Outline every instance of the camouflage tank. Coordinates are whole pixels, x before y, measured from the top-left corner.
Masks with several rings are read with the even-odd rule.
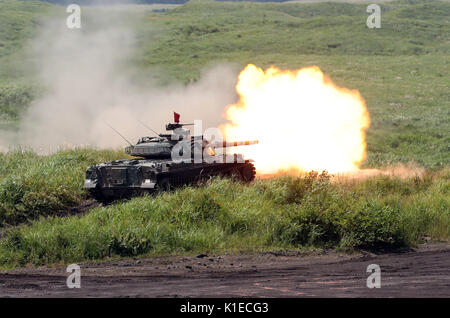
[[[202,136],[189,136],[189,130],[183,128],[186,124],[179,123],[179,115],[175,112],[175,123],[166,124],[166,130],[174,132],[170,134],[157,134],[157,137],[141,137],[137,143],[126,148],[125,152],[135,158],[119,160],[95,165],[87,169],[84,188],[88,190],[93,197],[100,201],[106,202],[111,200],[160,191],[166,191],[181,186],[198,182],[216,176],[233,177],[244,182],[249,182],[255,179],[255,168],[251,160],[245,160],[241,154],[227,154],[225,150],[218,156],[214,149],[255,144],[259,141],[236,141],[232,142],[222,141],[210,142]]]

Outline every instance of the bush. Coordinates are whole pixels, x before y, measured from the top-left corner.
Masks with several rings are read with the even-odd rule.
[[[406,246],[408,243],[400,221],[400,211],[389,205],[379,203],[375,201],[367,201],[361,208],[356,210],[346,218],[342,227],[342,240],[341,245],[347,247],[358,247],[373,248],[389,246]]]
[[[26,84],[16,83],[14,84],[6,84],[0,85],[0,114],[4,114],[11,118],[17,118],[28,106],[31,102],[37,95],[37,89],[33,86]]]

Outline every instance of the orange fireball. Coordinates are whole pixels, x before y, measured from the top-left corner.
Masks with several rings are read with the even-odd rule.
[[[240,74],[236,89],[240,98],[238,103],[227,106],[225,117],[229,122],[220,128],[228,140],[244,140],[259,139],[259,145],[240,149],[246,157],[254,159],[257,172],[261,174],[275,173],[281,170],[318,171],[326,170],[333,173],[357,171],[365,156],[365,131],[369,126],[369,116],[364,100],[358,91],[338,87],[315,66],[292,71],[283,71],[274,67],[264,70],[250,64]]]

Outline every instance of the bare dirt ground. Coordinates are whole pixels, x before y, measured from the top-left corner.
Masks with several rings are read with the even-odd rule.
[[[152,258],[129,259],[96,263],[81,264],[81,289],[70,289],[65,285],[68,274],[65,267],[49,268],[27,268],[10,271],[0,271],[0,297],[450,297],[450,243],[423,245],[413,251],[398,253],[388,253],[377,255],[370,253],[361,253],[350,255],[329,251],[320,253],[265,253],[246,255],[200,255],[189,257],[180,256]],[[366,280],[369,275],[366,271],[368,264],[378,264],[381,268],[381,289],[367,289]]]

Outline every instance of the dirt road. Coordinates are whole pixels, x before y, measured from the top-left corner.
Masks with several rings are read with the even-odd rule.
[[[51,268],[28,268],[11,271],[0,271],[0,297],[246,297],[433,297],[450,297],[450,244],[422,245],[414,251],[401,253],[390,253],[379,255],[364,253],[349,255],[328,252],[318,255],[291,253],[269,253],[246,255],[201,255],[190,257],[167,257],[147,259],[131,259],[98,263],[81,264],[81,289],[70,289],[65,285],[68,274],[65,267]],[[381,268],[381,289],[367,289],[366,280],[369,275],[366,271],[368,264],[378,264]]]

